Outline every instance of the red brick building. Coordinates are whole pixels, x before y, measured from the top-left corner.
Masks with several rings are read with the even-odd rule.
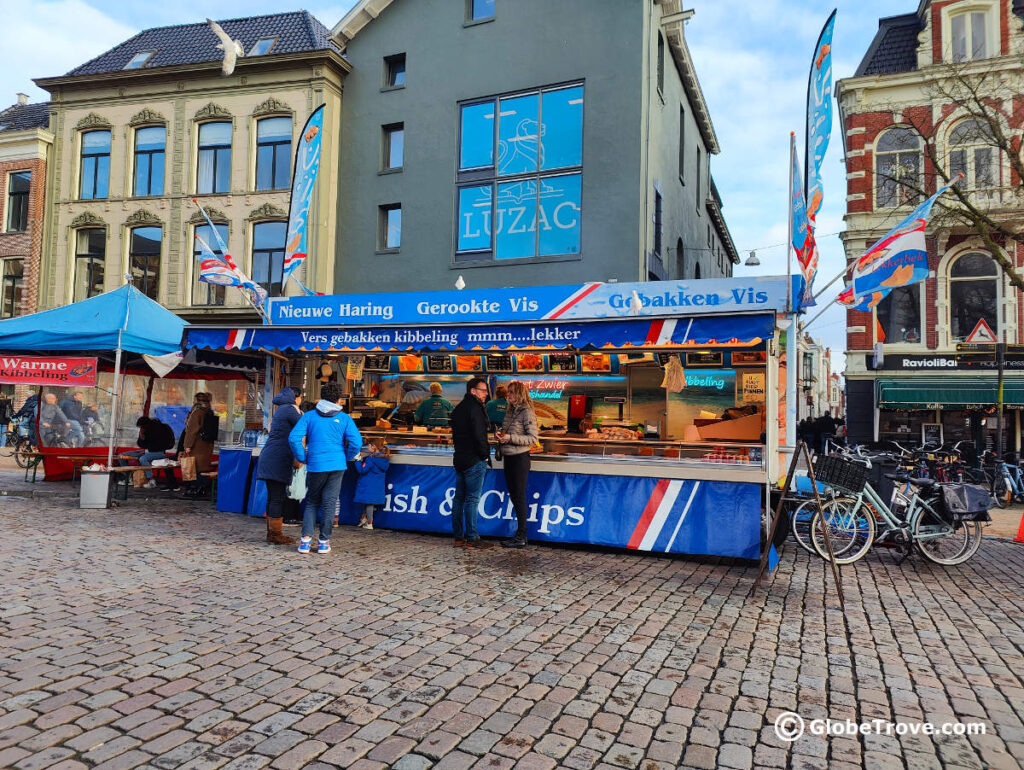
[[[846,257],[851,262],[907,215],[920,200],[943,184],[942,175],[965,174],[961,184],[973,202],[997,221],[1015,228],[1024,214],[1023,184],[976,115],[951,93],[962,83],[982,83],[983,97],[1006,136],[1019,135],[1024,121],[1024,24],[1023,0],[922,0],[914,13],[880,19],[878,31],[854,76],[837,82],[847,170]],[[983,238],[972,230],[955,224],[935,210],[926,234],[930,277],[920,284],[896,289],[871,312],[847,311],[847,370],[845,376],[850,441],[893,440],[919,445],[926,433],[950,443],[964,439],[992,442],[995,428],[996,375],[994,363],[966,364],[956,357],[957,348],[983,323],[1003,342],[1024,344],[1024,298],[1000,270]],[[1024,408],[1024,363],[1008,372],[1004,397],[1008,408]],[[1024,265],[1024,247],[1010,240],[997,237],[1000,254],[1017,269]],[[1006,413],[1006,448],[1020,450],[1020,411]]]
[[[28,104],[25,96],[19,93],[18,102],[0,112],[0,319],[34,312],[37,306],[45,205],[46,169],[54,137],[49,131],[49,103]],[[14,396],[14,386],[0,385],[0,397]]]

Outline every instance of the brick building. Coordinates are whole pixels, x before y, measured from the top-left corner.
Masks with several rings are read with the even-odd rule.
[[[973,202],[996,221],[1015,227],[1024,212],[1021,180],[986,132],[990,130],[951,95],[957,83],[981,83],[985,102],[1007,136],[1019,132],[1024,121],[1023,3],[1018,0],[922,0],[914,13],[880,19],[878,31],[854,76],[836,83],[843,129],[848,182],[845,245],[848,262],[855,259],[910,212],[919,201],[942,185],[942,174],[965,173],[961,185]],[[850,441],[891,440],[920,443],[925,430],[949,443],[965,439],[991,443],[994,437],[996,389],[995,362],[967,365],[956,358],[957,349],[983,321],[1005,343],[1024,343],[1024,301],[993,260],[989,247],[972,229],[960,226],[936,209],[926,233],[930,278],[916,285],[896,289],[871,312],[847,311],[847,406]],[[1006,406],[1024,408],[1024,366],[1007,374]],[[1018,268],[1024,263],[1024,247],[1004,238],[996,238],[1000,256]],[[1020,411],[1007,412],[1006,448],[1020,450]]]
[[[18,94],[18,102],[0,112],[0,320],[30,313],[36,310],[43,234],[46,174],[47,163],[53,144],[53,136],[49,130],[49,103],[29,104],[24,94]],[[15,397],[14,385],[0,385],[0,397]],[[15,400],[19,401],[24,397],[19,393]]]

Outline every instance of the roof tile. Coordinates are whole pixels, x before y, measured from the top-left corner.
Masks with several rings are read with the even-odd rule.
[[[0,131],[17,131],[38,128],[49,128],[49,102],[34,104],[15,104],[0,111]]]

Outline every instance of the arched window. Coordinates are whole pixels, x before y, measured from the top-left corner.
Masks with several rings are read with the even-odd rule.
[[[701,279],[701,268],[699,263],[696,263],[694,269],[694,279]]]
[[[999,295],[997,266],[990,256],[980,253],[968,253],[956,259],[949,268],[950,318],[951,335],[956,340],[962,340],[968,336],[983,318],[994,333],[998,334],[998,299]]]
[[[974,119],[960,122],[951,131],[949,137],[949,170],[951,178],[963,172],[965,178],[961,183],[968,189],[983,189],[997,186],[998,170],[994,162],[994,139],[989,125]]]
[[[921,187],[921,140],[919,135],[911,129],[903,127],[895,127],[887,130],[879,136],[875,148],[876,208],[891,207],[918,202],[918,191]]]
[[[677,238],[675,255],[676,269],[675,274],[678,279],[685,279],[685,256],[683,242],[681,238]]]

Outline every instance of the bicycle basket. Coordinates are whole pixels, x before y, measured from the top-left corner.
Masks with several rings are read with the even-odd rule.
[[[864,488],[867,476],[867,469],[865,465],[849,461],[839,457],[831,456],[823,456],[818,458],[814,465],[815,480],[853,494],[859,494]]]
[[[939,508],[942,514],[950,521],[975,521],[990,522],[991,518],[988,512],[992,505],[992,500],[989,492],[984,486],[962,483],[940,484]]]

